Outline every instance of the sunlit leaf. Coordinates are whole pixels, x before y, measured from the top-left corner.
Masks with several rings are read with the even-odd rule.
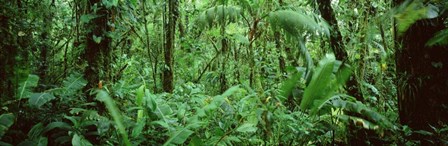
[[[103,90],[99,90],[96,97],[97,99],[98,100],[105,103],[107,109],[112,116],[122,137],[124,141],[125,145],[130,146],[131,144],[128,138],[128,136],[124,125],[123,125],[121,113],[116,106],[113,99],[111,98],[107,92]]]
[[[17,97],[19,99],[25,98],[29,98],[31,96],[32,92],[31,93],[32,88],[37,87],[38,81],[39,81],[39,77],[36,75],[34,75],[30,74],[27,79],[23,82],[22,81],[19,85]]]
[[[95,35],[93,35],[93,38],[94,42],[98,44],[101,43],[102,39],[102,37],[98,37]]]

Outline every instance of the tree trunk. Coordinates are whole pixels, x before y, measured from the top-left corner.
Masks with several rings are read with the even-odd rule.
[[[87,9],[90,14],[94,14],[93,8],[96,3],[98,9],[96,12],[97,17],[91,20],[87,25],[88,32],[86,38],[86,47],[83,55],[83,59],[87,61],[88,65],[84,73],[88,83],[84,90],[86,91],[90,89],[96,89],[100,81],[108,81],[107,74],[110,73],[109,63],[110,63],[108,58],[110,53],[110,49],[111,39],[106,36],[107,31],[109,31],[108,23],[109,13],[110,12],[106,7],[101,4],[101,0],[89,0]],[[90,93],[86,93],[88,98],[89,103],[94,101],[94,96],[90,96]]]
[[[166,37],[165,41],[164,54],[165,66],[163,72],[163,90],[166,92],[172,93],[174,88],[173,85],[173,72],[174,68],[173,64],[174,56],[175,33],[176,23],[179,13],[178,12],[178,0],[168,0],[169,3],[168,8],[168,23],[165,23],[165,29]]]
[[[14,89],[15,91],[13,84],[14,75],[15,57],[17,55],[17,51],[14,46],[14,38],[16,37],[11,35],[9,27],[10,23],[10,16],[1,12],[0,13],[0,39],[0,53],[0,102],[4,103],[3,102],[3,101],[9,99],[14,96]],[[5,3],[0,6],[0,9],[5,10],[10,10],[10,9],[6,7],[13,5],[9,2]]]
[[[335,15],[331,6],[331,0],[318,0],[318,7],[322,17],[329,23],[331,29],[330,42],[330,46],[334,53],[336,57],[336,59],[344,62],[348,61],[347,53],[345,49],[344,51],[343,45],[342,36],[339,30],[339,29]],[[363,98],[361,93],[358,87],[359,85],[354,76],[352,76],[346,84],[346,87],[348,91],[348,94],[354,97],[359,101],[363,101]]]
[[[397,43],[396,56],[397,90],[400,122],[404,125],[407,125],[415,130],[423,130],[432,131],[430,126],[439,127],[443,123],[448,121],[448,110],[445,109],[448,105],[448,56],[448,46],[437,46],[431,47],[425,46],[426,42],[436,34],[434,33],[447,28],[443,25],[447,14],[433,19],[426,19],[420,20],[415,23],[401,36],[396,36],[395,39]],[[437,140],[432,137],[420,135],[413,135],[412,139],[421,140],[423,144],[432,144],[426,140]],[[400,4],[396,0],[396,4]]]

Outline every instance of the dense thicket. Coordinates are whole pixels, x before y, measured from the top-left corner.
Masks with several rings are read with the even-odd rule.
[[[437,0],[386,0],[366,1],[328,0],[87,0],[0,0],[0,145],[217,145],[448,145],[447,109],[448,65],[448,2]]]

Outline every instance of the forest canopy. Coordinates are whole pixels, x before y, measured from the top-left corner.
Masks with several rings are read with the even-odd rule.
[[[311,0],[0,0],[0,145],[71,145],[78,146],[101,145],[279,145],[448,145],[448,75],[448,14],[448,2],[443,0]]]

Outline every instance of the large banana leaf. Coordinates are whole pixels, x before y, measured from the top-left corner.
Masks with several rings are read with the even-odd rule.
[[[336,90],[342,86],[348,78],[350,74],[350,71],[348,67],[340,67],[340,62],[335,59],[334,55],[328,55],[320,61],[318,66],[315,70],[310,82],[306,88],[305,88],[303,97],[300,106],[304,110],[311,109],[311,114],[315,114],[334,94]]]

